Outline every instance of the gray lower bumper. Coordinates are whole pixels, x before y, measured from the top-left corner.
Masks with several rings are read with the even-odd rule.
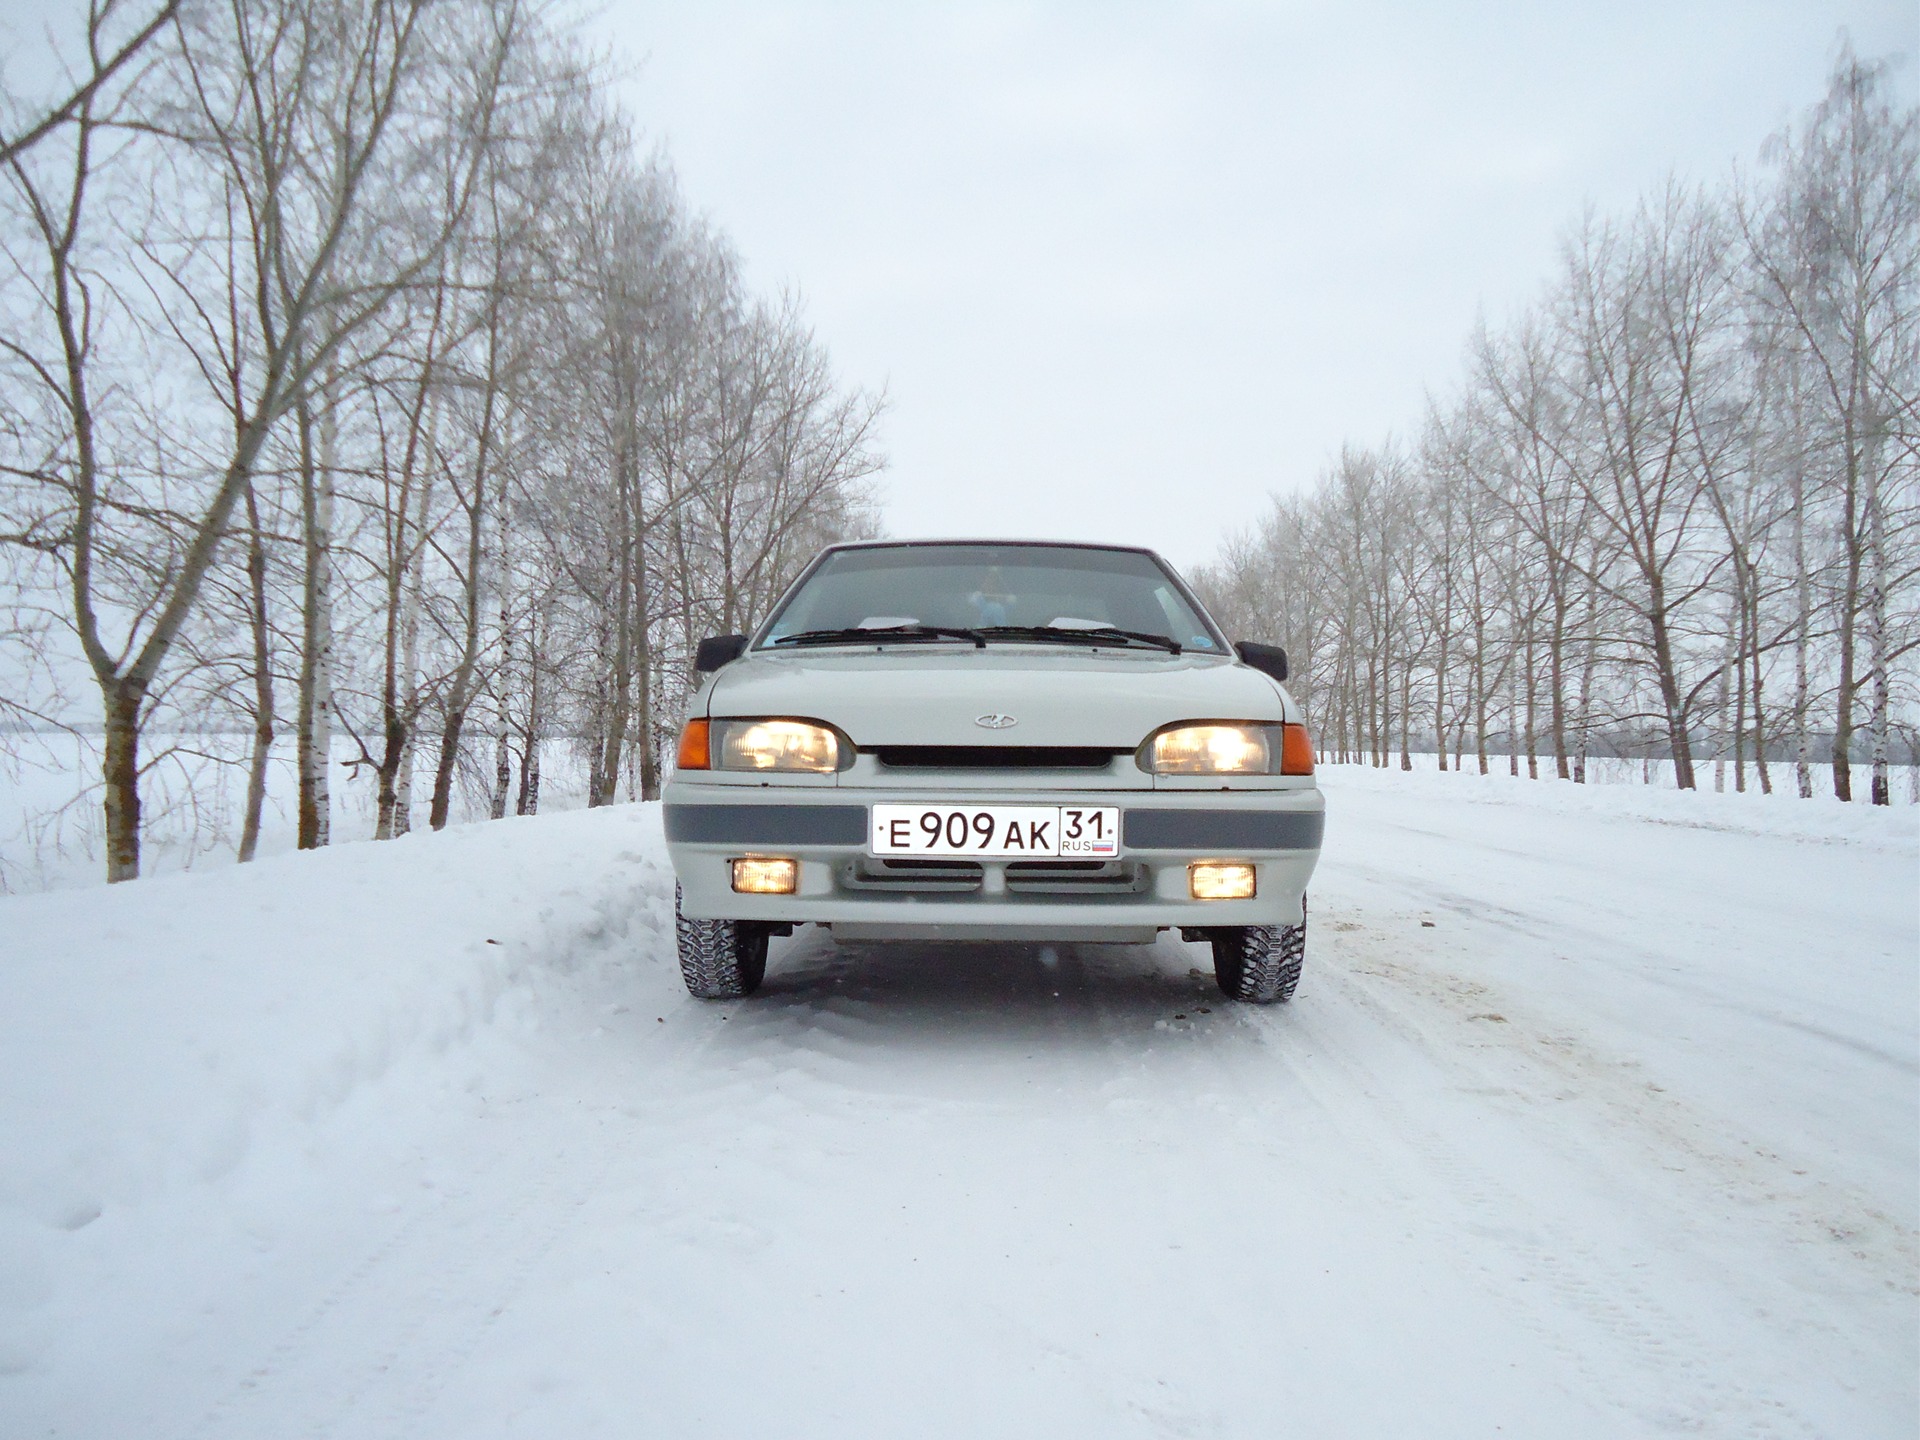
[[[918,890],[911,875],[875,878],[867,851],[869,803],[849,803],[843,792],[802,800],[733,788],[689,796],[690,787],[671,787],[664,808],[666,836],[682,890],[682,911],[692,917],[826,924],[847,938],[1148,941],[1162,928],[1297,922],[1321,842],[1325,806],[1319,791],[1221,792],[942,795],[942,803],[1118,805],[1122,811],[1121,855],[1112,874],[1089,878],[1078,890],[1071,875],[1046,884],[1028,867],[993,860],[977,862],[977,880],[964,889],[934,879]],[[1256,866],[1257,895],[1248,901],[1195,901],[1188,892],[1187,864],[1197,859],[1245,860]],[[742,855],[772,853],[799,860],[799,891],[792,896],[749,896],[731,891],[729,861]],[[914,802],[924,797],[886,793],[870,800]]]
[[[1132,806],[1122,808],[1122,845],[1130,850],[1187,850],[1213,852],[1228,850],[1297,851],[1320,849],[1325,814],[1318,810]],[[777,844],[863,846],[868,835],[867,805],[682,802],[664,806],[666,835],[670,843],[768,846]]]

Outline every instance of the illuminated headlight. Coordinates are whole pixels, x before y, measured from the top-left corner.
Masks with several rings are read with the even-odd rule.
[[[1148,742],[1142,760],[1144,768],[1154,773],[1172,775],[1264,775],[1276,772],[1278,726],[1215,723],[1187,725],[1159,732]]]
[[[843,751],[837,733],[823,726],[796,720],[771,719],[765,720],[716,720],[711,723],[710,743],[713,769],[739,771],[831,773],[839,769]]]

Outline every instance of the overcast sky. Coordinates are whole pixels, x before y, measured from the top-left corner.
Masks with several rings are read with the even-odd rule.
[[[1613,0],[1609,3],[1124,3],[942,4],[612,0],[590,28],[633,70],[623,95],[650,138],[665,143],[690,201],[732,236],[758,289],[797,288],[845,380],[888,392],[886,522],[893,535],[984,534],[1077,537],[1152,544],[1186,567],[1209,558],[1223,532],[1257,516],[1269,491],[1307,485],[1345,438],[1369,442],[1416,427],[1427,390],[1449,387],[1477,313],[1497,317],[1532,294],[1551,271],[1559,236],[1588,203],[1617,212],[1670,171],[1717,179],[1818,97],[1842,26],[1865,55],[1920,51],[1914,0]]]
[[[1537,292],[1553,268],[1559,237],[1589,203],[1619,213],[1670,171],[1716,181],[1819,97],[1842,28],[1864,56],[1904,55],[1902,93],[1915,94],[1920,10],[1913,0],[1440,0],[1387,4],[1309,0],[1088,0],[1084,3],[826,3],[822,0],[583,0],[588,34],[623,70],[622,99],[678,169],[687,199],[732,237],[758,290],[797,289],[845,381],[887,393],[885,520],[890,533],[1082,537],[1154,544],[1184,567],[1209,559],[1225,530],[1254,520],[1270,492],[1308,485],[1341,444],[1416,430],[1427,391],[1450,388],[1477,314],[1498,318]],[[17,81],[48,18],[72,24],[78,0],[0,0],[0,46]]]

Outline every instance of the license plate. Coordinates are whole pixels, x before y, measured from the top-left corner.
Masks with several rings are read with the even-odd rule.
[[[871,853],[882,856],[1005,858],[1100,858],[1118,855],[1119,811],[1117,807],[1040,806],[967,806],[878,804],[871,807]]]

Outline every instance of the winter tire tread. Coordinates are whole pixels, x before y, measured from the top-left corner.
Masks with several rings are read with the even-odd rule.
[[[680,911],[680,895],[676,886],[676,933],[679,965],[687,988],[694,997],[704,999],[734,999],[746,997],[758,989],[764,978],[768,949],[767,929],[751,922],[689,918]]]
[[[1213,934],[1216,983],[1226,996],[1246,1003],[1269,1004],[1287,1001],[1297,989],[1303,967],[1306,938],[1305,920],[1295,925],[1238,927]]]

